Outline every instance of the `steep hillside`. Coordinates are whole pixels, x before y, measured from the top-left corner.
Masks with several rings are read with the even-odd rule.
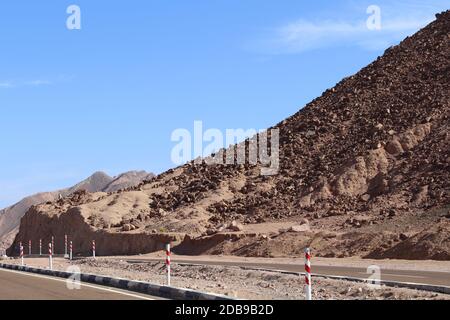
[[[37,206],[30,210],[23,221],[16,242],[30,238],[48,237],[50,233],[63,234],[71,227],[63,222],[75,217],[78,224],[91,232],[87,238],[103,238],[101,251],[105,254],[124,253],[112,241],[118,234],[127,239],[130,253],[136,251],[132,237],[171,233],[184,240],[176,243],[174,250],[184,254],[220,253],[255,256],[300,255],[305,245],[310,245],[317,256],[346,256],[450,259],[450,113],[450,11],[437,15],[437,20],[397,46],[388,49],[382,56],[353,76],[345,79],[313,101],[294,115],[274,127],[280,129],[280,172],[273,176],[262,176],[258,165],[211,165],[190,163],[160,175],[132,190],[105,195],[80,197],[74,200]],[[52,227],[38,232],[29,226],[50,220]],[[429,238],[440,240],[430,244]],[[88,244],[80,243],[80,247],[87,248]]]

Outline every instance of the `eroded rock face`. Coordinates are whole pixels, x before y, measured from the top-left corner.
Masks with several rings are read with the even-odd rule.
[[[422,142],[431,132],[431,123],[428,123],[423,124],[419,125],[399,135],[394,137],[387,145],[386,149],[391,155],[397,156],[403,153],[412,149]]]
[[[367,258],[384,259],[400,259],[423,260],[427,259],[442,260],[450,260],[450,221],[443,220],[434,226],[422,231],[417,234],[410,236],[403,234],[400,235],[401,242],[392,247],[385,250],[376,250],[367,256]]]
[[[27,243],[32,239],[32,245],[33,253],[39,253],[39,240],[42,239],[44,254],[48,252],[48,245],[51,241],[53,235],[55,245],[54,254],[64,254],[64,236],[68,234],[68,240],[73,242],[74,255],[79,255],[88,256],[92,254],[92,240],[96,240],[96,253],[99,255],[128,255],[146,253],[163,250],[165,244],[172,242],[180,242],[182,236],[163,234],[139,233],[129,234],[108,232],[107,230],[97,229],[90,226],[81,212],[80,208],[75,207],[70,209],[66,212],[59,214],[49,214],[38,211],[36,207],[32,207],[27,213],[21,221],[21,228],[15,239],[14,243],[7,251],[7,255],[18,255],[18,242]]]

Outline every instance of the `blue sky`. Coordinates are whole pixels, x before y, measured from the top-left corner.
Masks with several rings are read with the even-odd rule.
[[[193,1],[179,0],[105,1],[95,0],[51,1],[18,0],[0,2],[0,113],[1,117],[0,180],[0,208],[9,205],[29,194],[70,186],[100,169],[114,175],[128,170],[141,169],[158,173],[173,166],[170,156],[174,144],[170,139],[172,131],[180,127],[192,130],[194,120],[202,120],[206,128],[266,128],[295,113],[307,103],[344,77],[354,73],[383,53],[384,49],[416,31],[434,19],[434,13],[448,9],[447,1],[365,1],[237,0]],[[367,7],[374,4],[381,8],[382,30],[370,31],[365,26]],[[66,29],[67,7],[76,3],[81,9],[81,30]]]

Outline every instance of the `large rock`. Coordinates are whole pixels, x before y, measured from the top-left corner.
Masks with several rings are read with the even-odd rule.
[[[127,232],[132,230],[132,225],[130,224],[124,224],[122,228],[122,232],[123,231]]]
[[[244,229],[243,225],[236,221],[232,221],[229,226],[228,229],[233,231],[238,232],[243,231]]]
[[[288,232],[293,232],[297,233],[303,232],[307,232],[311,231],[309,224],[304,224],[302,225],[297,225],[291,226],[288,230]]]

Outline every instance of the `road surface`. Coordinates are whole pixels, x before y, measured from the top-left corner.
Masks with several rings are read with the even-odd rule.
[[[159,298],[121,290],[91,284],[81,283],[81,288],[78,290],[69,290],[66,285],[66,279],[51,277],[28,273],[2,269],[0,269],[0,300],[154,300]]]
[[[381,268],[381,280],[407,282],[432,285],[450,286],[450,272],[423,271],[411,270],[393,270]],[[172,259],[172,263],[186,264],[207,265],[233,266],[255,268],[260,268],[274,270],[280,270],[292,272],[304,272],[304,268],[303,264],[258,263],[243,262],[213,261],[191,260],[184,258],[181,260]],[[363,279],[367,279],[369,275],[366,268],[335,266],[327,266],[313,265],[313,274],[323,275],[344,276]],[[129,263],[150,262],[162,261],[161,259],[151,258],[143,258],[141,259],[126,259]]]

